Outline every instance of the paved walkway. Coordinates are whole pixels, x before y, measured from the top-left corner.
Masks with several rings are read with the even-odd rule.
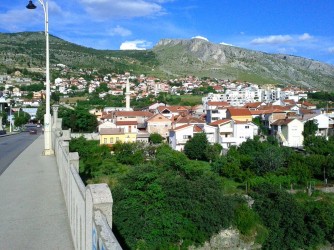
[[[74,249],[70,231],[70,227],[63,195],[61,188],[55,157],[53,156],[42,156],[44,144],[44,138],[42,134],[24,151],[18,156],[0,177],[0,250],[19,250],[23,249],[30,250],[49,249],[70,250]]]

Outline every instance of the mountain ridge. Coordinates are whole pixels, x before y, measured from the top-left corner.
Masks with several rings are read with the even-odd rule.
[[[165,78],[171,77],[176,78],[187,75],[244,81],[262,84],[299,85],[299,86],[333,91],[334,77],[334,66],[310,59],[291,55],[266,53],[223,44],[215,44],[202,39],[161,39],[152,49],[124,51],[118,50],[98,50],[71,43],[50,34],[50,65],[61,63],[75,69],[86,68],[99,70],[101,74],[114,72],[119,73],[129,71],[135,74],[142,74]],[[23,32],[19,33],[0,33],[0,68],[22,68],[45,67],[45,37],[44,32]]]
[[[334,77],[334,66],[310,59],[291,55],[279,54],[273,54],[257,51],[221,44],[214,44],[202,39],[161,39],[153,49],[158,56],[158,61],[164,62],[161,66],[163,70],[171,71],[175,73],[181,72],[190,64],[197,70],[197,74],[208,75],[214,76],[215,75],[238,78],[243,81],[248,79],[240,79],[248,76],[252,79],[257,75],[264,80],[285,84],[297,84],[306,87],[315,87],[319,86],[325,89],[333,89]],[[175,68],[170,62],[177,61],[183,62]]]

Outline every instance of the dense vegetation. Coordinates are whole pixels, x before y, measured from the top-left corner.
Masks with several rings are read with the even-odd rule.
[[[257,138],[247,141],[237,148],[231,148],[226,155],[219,155],[219,147],[209,145],[200,133],[187,143],[185,153],[174,151],[166,144],[119,143],[114,146],[114,153],[110,155],[110,149],[105,146],[99,146],[97,142],[79,138],[71,141],[69,150],[80,152],[80,172],[86,183],[107,182],[111,189],[114,200],[114,230],[125,249],[185,249],[191,245],[199,246],[223,229],[231,227],[238,228],[245,238],[261,244],[264,249],[310,249],[334,242],[334,201],[333,196],[316,190],[324,185],[324,174],[329,183],[334,177],[334,158],[329,152],[334,150],[334,138],[328,140],[310,135],[305,142],[305,153],[295,152],[291,149],[279,146],[276,140],[270,137],[262,142]],[[248,206],[244,197],[246,193],[255,200],[251,210]],[[206,153],[194,157],[199,151]]]

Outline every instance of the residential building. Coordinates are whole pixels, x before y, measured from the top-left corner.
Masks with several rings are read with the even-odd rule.
[[[299,119],[295,118],[290,119],[286,118],[287,119],[279,119],[272,123],[271,126],[271,130],[273,135],[280,141],[283,146],[292,147],[302,147],[304,138],[302,134],[304,130],[304,124]]]
[[[111,146],[118,142],[125,143],[136,142],[136,133],[127,133],[121,128],[102,128],[100,131],[99,138],[100,136],[100,145],[106,145]]]
[[[156,114],[147,119],[147,132],[151,134],[153,133],[157,133],[161,135],[162,137],[167,138],[169,134],[169,131],[172,127],[172,121],[164,116],[160,114]]]

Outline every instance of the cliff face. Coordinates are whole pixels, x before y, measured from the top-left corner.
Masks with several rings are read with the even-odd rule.
[[[188,40],[174,39],[162,39],[153,49],[160,63],[160,69],[171,74],[180,75],[189,74],[193,74],[201,76],[207,76],[251,81],[259,83],[274,83],[304,85],[306,87],[311,87],[330,90],[334,88],[334,66],[308,59],[289,55],[264,53],[221,44],[214,44],[202,39],[192,39]]]

